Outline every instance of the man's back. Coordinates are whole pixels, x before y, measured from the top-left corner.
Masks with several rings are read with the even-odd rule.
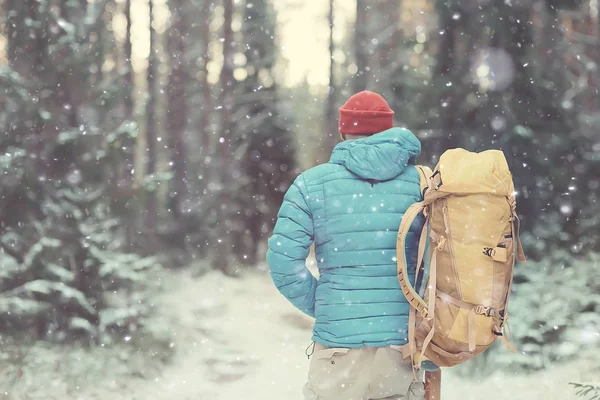
[[[406,344],[409,306],[399,287],[396,265],[396,237],[401,218],[410,205],[421,200],[418,172],[413,166],[420,152],[420,143],[412,133],[405,129],[393,128],[363,139],[343,142],[336,147],[329,163],[314,168],[300,175],[286,195],[269,246],[267,259],[274,282],[278,288],[296,307],[316,318],[313,340],[325,346],[350,348],[401,345]],[[407,244],[409,265],[413,276],[416,262],[417,235],[423,223],[420,219],[415,223]],[[309,247],[314,240],[320,278],[318,282],[304,266]]]

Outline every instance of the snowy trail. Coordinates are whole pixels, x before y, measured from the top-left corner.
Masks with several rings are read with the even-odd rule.
[[[177,290],[169,290],[162,300],[163,311],[172,324],[175,335],[176,356],[172,364],[166,366],[161,377],[151,382],[139,380],[131,382],[120,393],[128,399],[229,400],[302,400],[301,390],[305,380],[309,363],[304,350],[310,344],[311,320],[294,309],[274,288],[267,273],[263,271],[252,271],[237,279],[226,277],[216,272],[194,279],[184,274],[176,278]],[[567,382],[600,380],[600,369],[590,361],[581,361],[529,376],[495,375],[481,382],[465,380],[445,370],[443,381],[443,400],[557,399],[575,398],[575,393]]]
[[[177,355],[172,365],[168,366],[159,381],[140,385],[143,391],[135,398],[170,399],[248,400],[253,399],[301,399],[301,385],[306,373],[307,360],[304,351],[310,341],[311,320],[287,305],[272,286],[265,273],[251,273],[239,279],[228,278],[218,273],[210,273],[196,280],[182,276],[180,289],[165,297],[164,310],[172,310],[173,324],[178,326],[176,343]]]

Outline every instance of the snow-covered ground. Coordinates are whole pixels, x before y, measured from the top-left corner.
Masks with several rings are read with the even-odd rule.
[[[157,381],[135,387],[136,397],[122,397],[139,399],[274,400],[302,400],[301,389],[304,383],[309,363],[304,351],[311,341],[311,319],[296,310],[277,292],[265,270],[245,273],[240,279],[228,278],[217,272],[212,272],[198,279],[182,276],[180,290],[170,292],[165,298],[164,307],[176,316],[180,332],[177,341],[178,354],[173,364],[164,371],[164,375]],[[592,360],[582,360],[528,376],[516,376],[507,370],[478,382],[458,377],[449,370],[444,372],[442,393],[444,400],[548,399],[564,399],[575,398],[575,393],[568,383],[572,381],[587,382],[600,379],[600,365],[592,365]]]
[[[113,375],[109,380],[101,379],[91,386],[79,388],[71,397],[43,397],[67,399],[160,400],[302,400],[302,390],[309,363],[304,351],[311,342],[311,319],[296,311],[275,289],[266,271],[259,269],[244,273],[240,278],[231,278],[214,271],[195,279],[187,273],[173,273],[164,293],[160,297],[160,314],[174,335],[175,356],[170,364],[166,365],[157,377],[150,379]],[[482,381],[467,380],[459,377],[450,370],[444,370],[442,394],[443,400],[487,400],[576,399],[575,393],[568,383],[572,381],[585,382],[600,381],[600,366],[584,359],[528,376],[516,376],[509,371],[502,371]]]

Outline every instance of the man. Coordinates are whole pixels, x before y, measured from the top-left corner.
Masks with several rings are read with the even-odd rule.
[[[298,309],[316,319],[313,331],[313,343],[307,353],[312,358],[307,382],[304,388],[305,399],[335,400],[405,399],[413,376],[410,361],[403,361],[399,347],[407,343],[409,305],[400,289],[397,275],[396,248],[397,233],[402,216],[410,205],[421,200],[418,171],[413,166],[421,150],[420,142],[409,130],[393,127],[393,112],[383,98],[376,93],[364,91],[351,97],[339,110],[339,129],[343,142],[336,146],[329,162],[311,169],[300,175],[286,193],[269,245],[267,260],[273,281],[280,292]],[[417,255],[418,237],[424,221],[420,218],[412,227],[407,242],[407,258],[413,281]],[[305,261],[314,242],[320,277],[318,281],[306,267]]]

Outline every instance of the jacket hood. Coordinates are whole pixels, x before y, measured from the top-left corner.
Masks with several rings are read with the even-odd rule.
[[[339,143],[334,149],[329,162],[342,165],[351,172],[363,179],[367,180],[384,181],[393,179],[402,173],[408,165],[414,165],[421,151],[421,143],[412,132],[403,128],[392,128],[362,139],[350,140]]]

